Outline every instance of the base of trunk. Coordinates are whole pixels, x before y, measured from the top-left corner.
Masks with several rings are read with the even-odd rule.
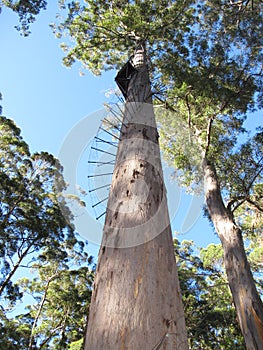
[[[95,283],[86,340],[86,350],[125,350],[158,349],[173,350],[177,349],[184,350],[188,349],[187,338],[184,321],[184,317],[180,291],[178,283],[177,269],[175,261],[171,236],[168,229],[153,240],[139,246],[128,248],[115,248],[101,247],[98,269]]]

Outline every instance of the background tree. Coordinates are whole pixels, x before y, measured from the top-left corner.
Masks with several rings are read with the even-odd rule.
[[[22,138],[18,127],[9,119],[1,116],[0,121],[0,176],[1,180],[0,189],[1,196],[0,207],[0,213],[1,221],[0,225],[1,269],[2,274],[0,288],[0,296],[11,300],[16,298],[18,291],[17,287],[13,285],[12,278],[19,267],[24,264],[29,268],[31,261],[30,257],[34,254],[34,258],[44,248],[48,249],[47,254],[63,258],[65,254],[62,243],[64,242],[68,247],[72,247],[76,242],[73,230],[70,224],[71,214],[61,194],[66,185],[63,179],[61,166],[53,156],[45,152],[32,154],[31,156],[28,146]]]
[[[244,341],[237,322],[235,309],[223,267],[223,250],[221,245],[212,244],[205,248],[201,249],[195,246],[192,241],[181,241],[174,239],[175,251],[178,263],[178,270],[185,309],[186,324],[188,331],[188,337],[191,349],[230,349],[244,349]]]
[[[160,80],[164,87],[160,99],[182,119],[189,130],[189,137],[196,140],[201,148],[200,166],[196,167],[184,156],[182,144],[177,143],[171,127],[174,118],[162,115],[163,134],[169,159],[185,176],[185,183],[189,186],[202,178],[205,184],[206,201],[209,214],[224,248],[224,262],[241,329],[248,349],[260,349],[263,336],[263,306],[255,286],[244,248],[241,232],[234,220],[234,212],[240,199],[234,198],[231,193],[237,183],[230,183],[226,178],[227,171],[238,165],[236,148],[238,135],[244,131],[242,126],[247,112],[262,107],[262,25],[262,3],[258,1],[217,2],[201,1],[196,4],[191,1],[174,1],[124,2],[87,1],[84,6],[74,2],[68,5],[68,17],[56,28],[59,33],[67,33],[73,41],[71,47],[63,46],[67,53],[64,61],[66,65],[70,65],[77,59],[82,61],[87,68],[97,74],[102,70],[117,67],[126,58],[126,54],[137,39],[144,39],[148,44],[148,51],[151,61],[153,74],[158,70],[161,74]],[[253,187],[260,179],[262,167],[262,156],[255,152],[250,155],[251,167],[246,167],[246,172],[242,171],[242,167],[238,168],[238,177],[242,186],[240,195],[248,199],[253,195]],[[257,144],[257,150],[261,150],[260,132],[251,143]],[[248,147],[248,143],[240,149],[244,159]],[[228,203],[222,199],[222,190],[227,191]]]
[[[79,239],[71,224],[72,216],[61,193],[66,186],[63,178],[61,165],[52,155],[45,152],[31,154],[27,144],[22,138],[20,130],[13,121],[4,117],[0,117],[0,190],[1,194],[0,207],[1,224],[0,222],[1,274],[0,296],[2,303],[0,314],[0,330],[1,336],[0,347],[12,350],[18,347],[22,349],[42,349],[49,348],[51,343],[54,349],[65,349],[71,342],[79,340],[83,341],[93,278],[93,267],[92,258],[86,253],[86,243]],[[18,305],[17,299],[24,300],[25,295],[29,294],[36,302],[27,307],[27,313],[18,314],[14,317],[9,317],[9,311],[14,311]],[[23,274],[23,268],[27,277],[16,280],[16,274],[18,270]]]

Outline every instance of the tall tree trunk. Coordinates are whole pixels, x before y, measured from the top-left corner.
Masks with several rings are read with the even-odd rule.
[[[225,267],[237,314],[239,323],[246,345],[247,349],[252,350],[263,350],[263,304],[257,291],[245,251],[241,232],[235,223],[232,214],[225,206],[222,199],[220,188],[217,178],[215,168],[212,164],[204,163],[205,193],[207,207],[216,230],[220,238],[223,247]]]
[[[148,72],[144,57],[142,63],[130,80],[121,135],[107,208],[102,244],[100,250],[87,330],[85,350],[139,350],[144,349],[187,350],[188,346],[183,309],[175,259],[160,158],[160,154],[154,113],[151,101],[151,93]]]

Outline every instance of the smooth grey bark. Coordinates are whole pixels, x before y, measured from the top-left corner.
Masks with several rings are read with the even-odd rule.
[[[239,323],[245,342],[247,350],[263,350],[263,304],[257,291],[253,277],[245,251],[241,231],[235,223],[231,212],[225,206],[222,199],[220,188],[216,173],[215,167],[211,164],[204,162],[205,194],[207,207],[213,223],[221,241],[224,252],[224,260],[226,272],[236,310]]]
[[[145,60],[130,81],[119,145],[108,203],[102,242],[99,256],[86,336],[85,350],[188,350],[187,335],[174,251],[161,165],[157,131],[151,98],[151,92],[147,66]]]

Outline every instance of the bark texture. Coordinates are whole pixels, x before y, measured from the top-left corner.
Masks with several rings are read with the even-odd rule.
[[[205,193],[208,210],[215,227],[223,246],[225,267],[237,314],[240,327],[248,350],[263,350],[263,304],[257,291],[245,251],[241,232],[235,223],[231,212],[225,206],[222,199],[219,185],[214,166],[206,163],[204,166],[205,186]]]
[[[85,350],[188,350],[188,345],[182,303],[175,259],[164,184],[163,179],[155,118],[151,101],[151,93],[147,68],[144,61],[130,81],[122,129],[107,209],[102,243],[100,251],[92,299],[86,338]]]

